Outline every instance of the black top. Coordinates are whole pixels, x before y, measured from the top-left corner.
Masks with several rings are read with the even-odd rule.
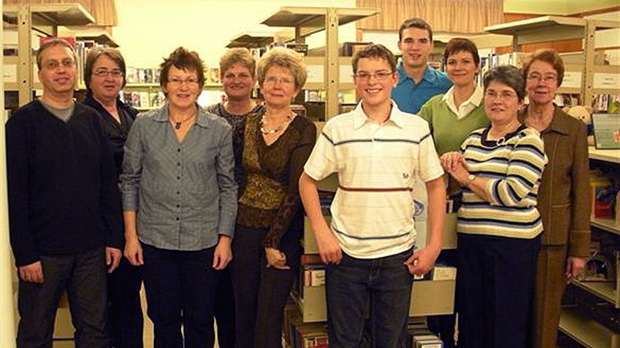
[[[128,133],[138,113],[136,109],[118,100],[117,101],[117,108],[120,119],[120,125],[118,122],[98,101],[94,99],[90,91],[83,102],[83,103],[93,108],[98,111],[101,117],[101,122],[105,133],[108,139],[111,150],[113,154],[118,178],[122,172],[122,166],[124,151],[124,145],[126,141]]]
[[[71,117],[66,123],[50,113],[37,99],[18,109],[6,124],[6,136],[8,191],[11,243],[17,266],[24,266],[40,260],[40,255],[55,255],[80,253],[96,247],[107,246],[120,248],[122,222],[114,163],[99,116],[95,110],[82,104],[76,104]]]

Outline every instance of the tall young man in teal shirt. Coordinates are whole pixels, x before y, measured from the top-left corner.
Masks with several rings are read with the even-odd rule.
[[[421,107],[432,97],[438,94],[446,93],[452,84],[444,73],[428,67],[428,58],[433,48],[432,28],[425,20],[417,18],[412,18],[404,21],[399,29],[399,39],[398,46],[402,54],[402,62],[396,67],[400,77],[397,86],[393,90],[391,96],[401,110],[408,113],[417,114]]]

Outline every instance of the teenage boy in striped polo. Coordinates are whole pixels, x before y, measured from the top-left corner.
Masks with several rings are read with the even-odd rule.
[[[362,100],[354,111],[337,116],[327,122],[307,163],[300,181],[300,194],[315,234],[322,261],[327,264],[326,283],[330,347],[360,347],[367,307],[369,308],[375,347],[404,347],[404,343],[413,275],[423,275],[431,269],[441,249],[441,238],[445,213],[445,190],[441,168],[427,123],[421,119],[400,111],[390,97],[392,89],[399,79],[394,55],[382,45],[370,45],[355,55],[352,62],[356,89]],[[412,196],[414,181],[417,175],[425,181],[428,194],[429,245],[413,252],[416,236],[413,218],[414,208]],[[334,172],[338,173],[339,187],[331,207],[332,223],[329,227],[321,213],[316,183]]]

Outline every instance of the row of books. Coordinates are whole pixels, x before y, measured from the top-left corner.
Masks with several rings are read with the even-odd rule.
[[[283,336],[286,346],[290,348],[328,348],[329,346],[326,323],[304,323],[303,321],[301,312],[293,300],[290,300],[285,307],[284,311],[283,332]]]
[[[126,80],[127,83],[132,83],[147,84],[154,83],[158,84],[160,81],[161,68],[147,68],[133,67],[129,66],[131,67],[127,67]],[[221,83],[220,74],[219,68],[206,68],[205,75],[205,84],[216,84]]]
[[[121,95],[121,100],[127,104],[132,106],[136,108],[157,108],[163,106],[165,103],[166,99],[163,92],[157,92],[135,91],[124,91]]]
[[[601,94],[595,95],[592,102],[592,106],[593,112],[598,113],[620,113],[620,95]]]

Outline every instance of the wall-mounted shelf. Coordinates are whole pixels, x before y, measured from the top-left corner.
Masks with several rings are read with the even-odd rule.
[[[8,84],[8,90],[18,90],[18,102],[20,106],[25,104],[32,100],[32,91],[36,88],[33,69],[34,63],[34,58],[32,54],[33,47],[39,47],[32,43],[34,31],[45,36],[58,36],[58,27],[63,25],[76,26],[82,26],[94,23],[94,19],[80,4],[67,3],[63,4],[54,3],[52,4],[22,4],[18,5],[8,4],[3,6],[3,22],[17,26],[18,48],[16,75],[17,79],[16,84]]]
[[[104,28],[95,26],[91,26],[81,27],[69,26],[71,27],[62,27],[58,29],[59,36],[70,36],[74,37],[79,41],[86,41],[88,40],[93,41],[100,45],[111,47],[120,47],[114,40],[112,36]]]
[[[590,348],[620,348],[620,339],[619,335],[604,327],[594,320],[586,318],[578,314],[574,311],[570,309],[564,308],[561,315],[559,327],[560,330],[567,335],[584,346]]]
[[[323,62],[323,68],[324,77],[322,86],[310,86],[319,87],[326,91],[325,114],[325,120],[338,114],[338,92],[340,88],[340,65],[338,47],[338,26],[376,15],[380,10],[362,8],[298,7],[282,7],[261,23],[271,27],[291,27],[295,29],[295,40],[302,43],[308,35],[326,30],[325,56]]]
[[[583,51],[577,71],[581,71],[581,88],[564,88],[559,91],[562,93],[581,93],[585,105],[592,105],[593,95],[598,94],[620,94],[620,85],[612,86],[608,88],[595,85],[596,79],[596,74],[606,73],[618,75],[618,67],[596,65],[595,39],[597,30],[620,28],[620,21],[608,21],[569,17],[551,16],[544,16],[524,20],[506,23],[485,27],[485,32],[494,34],[507,35],[513,35],[513,52],[519,52],[522,45],[528,44],[557,41],[559,37],[563,40],[570,39],[584,39]]]
[[[589,146],[588,150],[589,152],[589,158],[596,160],[620,164],[620,149],[597,149],[593,146]]]
[[[234,36],[226,47],[229,48],[241,47],[250,48],[258,48],[267,46],[277,40],[281,42],[285,42],[295,39],[294,31],[290,28],[286,28],[282,30],[274,30],[268,27],[266,28],[271,30],[266,30],[248,31],[240,33]]]

